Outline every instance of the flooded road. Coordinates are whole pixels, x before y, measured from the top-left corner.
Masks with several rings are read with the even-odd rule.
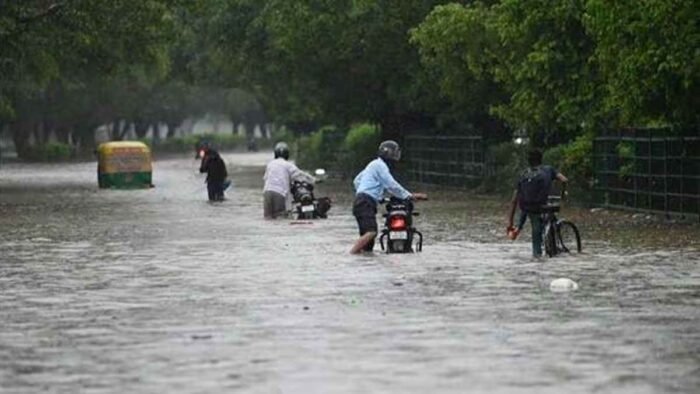
[[[95,164],[15,165],[0,167],[0,392],[5,393],[221,393],[451,393],[474,392],[505,393],[700,393],[700,254],[695,248],[619,251],[594,242],[584,255],[532,262],[527,240],[512,243],[502,238],[502,224],[489,217],[464,216],[459,206],[435,199],[418,206],[422,214],[415,221],[426,237],[423,254],[352,256],[347,253],[357,234],[348,189],[332,191],[336,201],[328,220],[299,225],[262,221],[261,178],[267,154],[225,155],[234,184],[223,204],[209,205],[202,176],[196,173],[199,163],[188,159],[171,159],[155,162],[154,189],[133,191],[97,190]],[[577,280],[581,289],[571,293],[551,293],[548,283],[559,276]]]

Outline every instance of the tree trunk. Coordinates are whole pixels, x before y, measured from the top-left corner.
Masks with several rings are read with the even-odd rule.
[[[153,145],[155,145],[159,143],[160,139],[160,125],[158,122],[154,122],[151,127],[152,127],[152,137]]]
[[[146,135],[149,127],[149,123],[139,120],[138,120],[134,122],[134,130],[136,135],[138,139],[144,139]]]
[[[46,143],[46,133],[44,129],[44,123],[40,121],[38,122],[34,122],[32,130],[34,135],[34,140],[36,145],[42,145]]]
[[[254,137],[255,129],[255,124],[253,123],[248,122],[244,122],[245,134],[248,140]]]
[[[110,140],[120,140],[121,123],[121,119],[116,119],[112,121],[110,131],[110,137],[109,135]]]
[[[78,147],[81,152],[86,153],[90,152],[94,150],[96,146],[95,133],[95,129],[100,125],[88,124],[76,124],[74,128],[74,137],[76,138]]]
[[[29,146],[30,148],[29,140],[32,126],[31,122],[27,121],[20,121],[14,123],[10,125],[10,129],[16,152],[18,157],[23,159],[26,158],[29,152]]]
[[[56,137],[58,142],[69,144],[70,142],[69,138],[70,136],[70,130],[66,125],[62,124],[58,124],[56,127],[55,132]]]
[[[166,123],[166,131],[167,129],[166,135],[166,139],[170,139],[175,137],[176,130],[176,126],[172,123],[168,122],[170,123]]]
[[[130,123],[125,120],[122,120],[120,124],[121,124],[121,128],[119,132],[117,140],[121,141],[125,138],[129,130],[130,124]]]

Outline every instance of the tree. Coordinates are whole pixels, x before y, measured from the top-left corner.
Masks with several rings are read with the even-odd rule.
[[[606,82],[604,104],[607,110],[615,113],[617,122],[626,125],[654,124],[665,123],[689,125],[697,125],[700,120],[700,26],[700,8],[696,1],[675,1],[651,0],[642,2],[625,0],[612,2],[601,0],[588,0],[585,24],[596,41],[595,56]]]
[[[0,40],[3,44],[0,66],[0,118],[9,123],[19,154],[23,153],[33,130],[51,131],[49,126],[71,120],[70,126],[78,140],[83,140],[93,132],[90,128],[100,124],[110,112],[98,92],[103,84],[128,73],[128,68],[141,67],[151,76],[163,75],[167,67],[166,44],[170,27],[168,12],[169,1],[142,0],[119,0],[108,2],[96,2],[88,0],[76,0],[69,2],[29,1],[13,2],[0,10]]]
[[[212,19],[213,46],[211,58],[218,64],[229,82],[246,88],[260,97],[268,111],[287,124],[310,122],[320,124],[331,123],[343,126],[358,121],[368,120],[382,124],[387,129],[398,131],[421,126],[424,121],[421,107],[422,99],[431,94],[420,85],[422,71],[416,51],[408,42],[408,30],[423,19],[437,1],[419,0],[350,1],[312,0],[293,1],[277,0],[258,1],[244,0],[225,0]]]

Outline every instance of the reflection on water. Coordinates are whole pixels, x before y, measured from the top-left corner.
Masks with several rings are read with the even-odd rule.
[[[427,240],[422,254],[355,256],[346,254],[357,233],[347,197],[339,199],[328,220],[299,226],[261,220],[260,166],[268,155],[227,155],[234,183],[224,204],[210,205],[195,161],[184,159],[157,162],[154,175],[155,189],[135,191],[97,191],[94,164],[3,166],[0,173],[0,392],[166,392],[175,393],[241,391],[257,393],[400,392],[627,392],[700,392],[700,258],[696,250],[670,250],[623,253],[595,245],[582,255],[539,262],[530,262],[527,242],[510,243],[493,234],[491,218],[440,215],[440,201],[426,202],[417,221]],[[580,290],[573,293],[551,293],[548,284],[556,277],[569,277],[579,282]]]

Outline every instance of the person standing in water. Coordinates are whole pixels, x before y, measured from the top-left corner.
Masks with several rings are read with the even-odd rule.
[[[204,150],[204,155],[202,159],[199,171],[208,175],[206,179],[209,201],[224,201],[224,196],[225,182],[228,175],[225,163],[217,151],[207,146]]]
[[[291,185],[294,180],[303,180],[313,185],[316,179],[311,175],[301,170],[293,163],[289,159],[290,154],[288,145],[283,142],[278,142],[274,148],[274,159],[267,164],[264,176],[263,201],[263,213],[265,219],[275,219],[286,215],[291,205]]]
[[[398,183],[391,174],[390,168],[394,167],[401,157],[401,149],[396,141],[386,140],[379,145],[377,158],[370,162],[354,179],[354,185],[356,193],[353,205],[353,213],[357,222],[360,236],[349,252],[355,254],[372,251],[378,231],[376,217],[379,200],[387,193],[401,199],[426,200],[428,194],[420,193],[411,193]]]

